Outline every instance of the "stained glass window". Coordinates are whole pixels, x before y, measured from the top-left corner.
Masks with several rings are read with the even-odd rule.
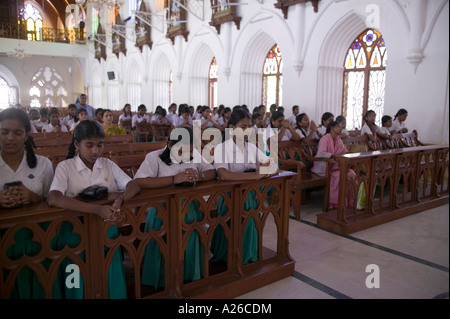
[[[43,28],[43,25],[42,18],[39,12],[33,5],[29,4],[27,4],[21,11],[22,16],[25,21],[27,30],[27,40],[32,41],[42,40],[41,39],[40,32],[40,28]]]
[[[384,38],[378,31],[374,29],[365,29],[353,42],[347,52],[344,64],[344,87],[342,113],[347,118],[347,129],[361,128],[363,114],[368,110],[373,110],[377,113],[376,123],[380,125],[384,109],[384,99],[386,74],[387,54]]]
[[[4,78],[0,77],[0,110],[3,109],[7,108],[9,105],[9,93],[10,89],[8,84]]]
[[[276,43],[268,53],[265,60],[263,67],[263,85],[262,100],[262,104],[267,105],[275,104],[277,105],[281,105],[282,97],[282,73],[283,63],[280,49]]]
[[[217,96],[218,98],[218,69],[215,57],[214,57],[211,62],[209,70],[209,105],[212,109],[213,108],[218,106]]]
[[[29,94],[31,98],[30,107],[40,107],[43,105],[50,107],[56,106],[61,107],[66,107],[68,94],[62,77],[57,73],[55,69],[47,66],[40,68],[36,74],[33,77],[31,82]]]

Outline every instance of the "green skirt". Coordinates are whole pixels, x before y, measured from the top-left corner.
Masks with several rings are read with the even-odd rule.
[[[165,286],[164,259],[160,251],[159,246],[155,240],[151,239],[146,246],[143,264],[142,281],[144,285],[152,286],[156,289]],[[197,280],[202,278],[204,269],[203,265],[204,255],[204,249],[197,231],[193,231],[190,235],[184,255],[183,268],[183,278],[184,282]],[[150,207],[147,216],[145,228],[145,232],[152,230],[159,230],[162,225],[162,220],[156,217],[157,211],[155,207]],[[189,211],[185,216],[185,222],[188,224],[197,221],[203,220],[203,213],[199,209],[199,202],[195,200],[189,204]]]
[[[122,256],[122,249],[119,247],[114,254],[108,273],[108,295],[110,299],[126,299],[126,282]],[[53,299],[84,299],[84,285],[82,277],[80,279],[80,284],[79,288],[68,288],[65,283],[68,274],[65,272],[67,265],[75,263],[68,258],[65,258],[59,268],[57,277],[53,287]],[[64,248],[64,246],[75,247],[80,243],[80,236],[72,233],[73,227],[71,223],[67,222],[62,222],[60,231],[52,242],[51,245],[54,250],[60,250]],[[118,236],[118,229],[116,225],[112,225],[107,231],[108,238],[113,239]],[[79,255],[82,260],[85,260],[85,254],[83,252]],[[105,246],[105,252],[108,250]]]
[[[16,278],[14,287],[10,296],[11,299],[41,299],[45,298],[45,292],[34,271],[30,268],[26,266],[19,272]],[[8,258],[12,260],[19,260],[24,254],[31,257],[37,255],[41,250],[41,244],[32,241],[33,237],[33,232],[27,228],[20,228],[14,235],[15,245],[8,247],[7,254]],[[39,225],[45,229],[49,223],[44,223]],[[48,265],[48,259],[44,263]]]
[[[258,260],[258,234],[253,217],[251,217],[246,224],[243,238],[242,247],[243,264],[245,265]],[[211,259],[212,262],[227,261],[227,254],[228,242],[224,235],[223,227],[219,225],[214,231],[210,249],[213,256]],[[247,200],[244,205],[244,210],[247,211],[258,208],[259,204],[255,197],[255,191],[253,189],[248,193]],[[223,205],[223,199],[221,195],[218,202],[217,211],[219,215],[224,216],[228,211],[228,207]]]

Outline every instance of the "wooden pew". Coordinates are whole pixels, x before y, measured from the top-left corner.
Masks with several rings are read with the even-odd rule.
[[[145,159],[145,155],[114,155],[109,158],[114,162],[126,173],[133,179],[135,175],[141,164],[144,160]]]
[[[369,150],[367,140],[368,142],[368,138],[367,135],[358,135],[354,136],[349,136],[343,139],[342,140],[346,148],[348,149],[350,153],[354,153],[365,152]]]
[[[105,136],[104,140],[104,144],[108,144],[113,145],[118,144],[129,143],[133,143],[134,141],[134,135],[132,134],[127,134],[125,135],[109,136]]]
[[[425,146],[430,144],[425,144],[420,141],[418,137],[418,134],[416,130],[412,130],[414,131],[406,133],[401,133],[401,143],[403,147],[410,147]]]
[[[143,122],[137,122],[136,125],[136,142],[151,142],[153,139],[153,132],[152,125],[145,121],[141,121]]]
[[[401,133],[394,133],[390,139],[386,139],[385,142],[388,149],[396,149],[404,147],[402,142],[403,134]]]
[[[317,215],[317,223],[326,228],[344,234],[349,234],[438,206],[448,204],[449,200],[449,145],[429,145],[416,147],[405,147],[397,149],[360,153],[348,154],[336,157],[340,165],[339,204],[336,210]],[[347,180],[347,174],[350,169],[356,173],[356,178]],[[365,192],[365,201],[359,201],[358,193]]]
[[[164,141],[154,141],[156,142],[140,143],[130,143],[129,146],[130,151],[130,155],[141,155],[141,154],[145,155],[153,151],[161,149],[166,147],[168,142]]]
[[[172,130],[172,125],[162,124],[151,124],[152,131],[152,135],[153,135],[155,141],[166,141],[169,139],[171,130]]]
[[[127,134],[131,133],[132,131],[132,119],[130,118],[126,118],[128,119],[123,120],[121,126],[125,128],[127,132]]]
[[[315,190],[322,187],[324,193],[323,208],[324,213],[329,210],[329,169],[330,159],[324,158],[319,158],[315,157],[317,152],[318,144],[318,140],[311,140],[308,142],[284,141],[278,142],[278,161],[281,170],[292,170],[298,173],[291,181],[291,192],[290,197],[295,217],[300,220],[301,210],[301,204],[305,202],[306,194],[306,190]],[[325,175],[322,176],[310,171],[315,161],[326,161]]]
[[[20,208],[5,210],[0,215],[0,273],[0,298],[9,299],[18,275],[26,266],[35,274],[47,298],[52,298],[52,290],[61,262],[67,258],[79,267],[84,286],[84,299],[108,298],[108,282],[109,268],[117,249],[122,249],[127,280],[127,299],[196,298],[232,298],[293,275],[295,263],[289,253],[289,201],[288,196],[291,172],[252,182],[220,182],[214,181],[199,183],[196,187],[178,186],[143,190],[133,198],[126,201],[121,210],[126,218],[118,226],[120,235],[113,238],[107,237],[107,231],[111,226],[94,214],[90,214],[50,207],[45,201]],[[145,246],[153,239],[159,247],[164,261],[165,286],[157,290],[141,284],[141,267],[145,254]],[[204,248],[202,279],[190,282],[183,281],[183,259],[188,241],[195,232],[198,236],[199,244]],[[258,238],[258,259],[246,265],[242,265],[242,246],[244,231],[250,217],[254,219]],[[39,246],[38,253],[8,258],[8,251],[16,244],[15,233],[24,228],[31,232],[33,244]],[[228,244],[226,262],[211,262],[209,252],[212,240],[212,232],[221,227]],[[81,239],[77,245],[55,250],[52,244],[64,223],[73,226],[73,233]],[[149,208],[154,206],[163,225],[158,229],[143,232]],[[197,204],[204,217],[192,223],[185,221],[192,202]],[[251,190],[260,202],[252,210],[245,212],[242,206]],[[269,219],[274,220],[268,227],[275,227],[275,238],[270,240],[270,248],[264,240]],[[229,210],[222,216],[215,213],[219,196],[223,198],[222,202]],[[111,205],[121,193],[109,193],[108,198],[95,203]],[[268,205],[266,200],[269,189],[279,199]],[[48,261],[49,267],[44,266],[43,260]]]

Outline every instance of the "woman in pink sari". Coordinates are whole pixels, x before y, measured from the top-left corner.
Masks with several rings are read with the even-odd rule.
[[[336,156],[343,155],[349,152],[341,140],[340,135],[342,130],[338,122],[332,120],[327,127],[326,134],[320,139],[316,157],[322,157],[334,159]],[[339,184],[340,174],[339,164],[333,160],[329,168],[330,182],[330,191],[329,198],[330,208],[334,209],[338,207]],[[322,161],[316,161],[311,171],[319,175],[325,175],[326,162]],[[353,207],[353,192],[351,187],[348,192],[348,205]],[[348,179],[357,177],[353,170],[349,170],[347,177]]]

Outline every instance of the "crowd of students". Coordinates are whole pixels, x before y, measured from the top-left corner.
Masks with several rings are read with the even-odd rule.
[[[162,187],[184,183],[194,183],[212,180],[254,180],[268,177],[278,172],[278,167],[267,150],[263,152],[245,136],[234,134],[215,147],[213,165],[205,160],[193,146],[193,120],[201,120],[202,129],[213,127],[222,131],[226,128],[235,129],[266,129],[265,141],[273,137],[279,141],[319,139],[317,156],[331,158],[348,152],[340,138],[356,132],[345,132],[345,118],[338,116],[335,121],[333,114],[325,112],[318,127],[305,113],[301,113],[298,106],[293,107],[293,115],[285,120],[284,109],[272,105],[269,113],[263,105],[256,107],[252,115],[245,105],[229,108],[222,105],[212,110],[208,107],[198,107],[196,112],[186,104],[171,105],[168,114],[164,108],[158,108],[152,116],[148,116],[145,105],[139,105],[137,114],[132,115],[129,103],[124,106],[118,125],[125,119],[131,118],[134,127],[140,121],[170,125],[174,128],[184,127],[190,135],[190,157],[172,163],[171,150],[177,143],[187,143],[179,136],[168,140],[167,147],[147,154],[133,180],[112,161],[102,156],[104,138],[112,126],[112,113],[108,110],[102,110],[102,121],[96,120],[96,110],[86,107],[85,99],[79,103],[69,105],[67,116],[60,120],[57,109],[47,112],[42,108],[38,118],[34,110],[27,115],[22,109],[10,108],[0,113],[0,208],[7,209],[47,200],[49,205],[96,215],[110,225],[107,235],[111,238],[117,236],[118,230],[116,224],[123,216],[120,210],[122,205],[142,189]],[[50,160],[34,153],[31,133],[36,125],[42,125],[42,131],[64,130],[73,132],[72,142],[68,149],[67,159],[59,163],[54,172]],[[375,112],[369,110],[364,116],[365,124],[359,133],[386,138],[393,132],[408,132],[405,123],[407,112],[401,108],[393,119],[384,115],[382,129],[375,124]],[[157,288],[164,285],[164,261],[157,245],[151,240],[146,248],[142,279],[143,283]],[[201,279],[203,272],[203,251],[198,243],[199,238],[194,235],[189,240],[184,259],[184,280],[191,281]],[[114,256],[110,269],[109,294],[110,298],[126,298],[126,287],[121,253],[119,249]],[[91,185],[104,186],[111,192],[124,191],[111,205],[99,205],[94,202],[81,201],[78,196],[86,187]],[[254,221],[250,220],[246,226],[243,238],[243,264],[250,263],[258,259],[258,236]],[[22,298],[43,298],[43,289],[38,289],[35,275],[23,273],[18,278],[13,297]],[[213,261],[226,260],[227,241],[219,227],[214,235],[210,249]],[[336,208],[339,180],[339,171],[335,162],[330,168],[330,206]],[[83,292],[73,295],[67,291],[63,281],[58,278],[53,290],[54,298],[83,298]],[[56,241],[61,247],[74,244],[64,235],[71,230],[69,223],[63,222]],[[150,207],[145,229],[159,229],[162,221],[156,217],[156,208]],[[19,254],[25,250],[26,233],[16,237],[19,249],[9,254]],[[198,207],[194,200],[191,204],[187,218],[195,220],[199,217]],[[244,209],[256,208],[255,194],[250,191]],[[318,174],[323,174],[323,163],[317,161],[312,170]],[[227,211],[219,199],[218,214],[224,215]],[[200,162],[191,162],[192,157],[202,158]],[[249,158],[258,159],[252,162]]]

